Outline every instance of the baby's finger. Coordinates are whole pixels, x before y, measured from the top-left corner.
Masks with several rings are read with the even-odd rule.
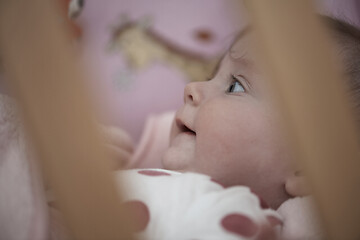
[[[286,183],[285,186],[286,192],[290,195],[296,197],[301,197],[310,195],[310,190],[308,187],[307,181],[306,180],[304,176],[294,176],[296,177],[289,178]]]
[[[128,164],[131,157],[131,153],[130,152],[118,147],[112,145],[106,144],[106,149],[107,149],[110,156],[111,161],[111,165],[112,169],[117,170],[121,168],[123,168]]]
[[[134,145],[132,140],[130,136],[122,129],[117,127],[111,126],[106,126],[100,125],[100,128],[103,133],[104,134],[106,143],[115,145],[126,150],[132,153],[134,149]]]

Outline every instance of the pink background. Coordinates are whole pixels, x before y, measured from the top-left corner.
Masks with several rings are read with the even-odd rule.
[[[80,16],[76,21],[83,29],[82,48],[87,64],[86,70],[91,88],[96,101],[101,122],[121,126],[127,130],[137,143],[139,139],[147,116],[178,108],[182,104],[183,88],[189,80],[180,70],[170,67],[163,63],[155,63],[140,71],[129,71],[125,60],[120,52],[109,51],[108,47],[115,27],[120,26],[124,18],[130,21],[146,21],[153,30],[180,48],[208,57],[220,55],[231,41],[233,35],[246,24],[242,12],[238,13],[238,9],[232,4],[238,0],[171,0],[85,0],[85,6]],[[318,5],[322,12],[347,20],[360,26],[360,20],[359,16],[360,2],[355,0],[317,0]],[[204,29],[211,32],[214,37],[211,42],[205,43],[194,37],[194,33],[200,29]],[[6,92],[5,88],[0,80],[0,92]]]
[[[91,59],[94,66],[92,69],[96,69],[96,77],[92,79],[101,107],[102,122],[123,126],[132,135],[135,141],[139,139],[145,120],[148,115],[176,109],[181,106],[184,86],[189,81],[183,73],[177,69],[167,66],[162,63],[155,63],[141,71],[127,71],[125,60],[119,52],[110,52],[105,49],[110,40],[112,28],[120,23],[124,15],[131,21],[138,21],[142,19],[150,19],[152,29],[165,38],[179,47],[208,57],[218,55],[223,51],[230,42],[228,38],[236,33],[238,16],[231,12],[230,1],[210,0],[195,1],[141,0],[112,0],[94,1],[88,0],[83,12],[78,21],[83,26],[86,58]],[[205,29],[212,32],[214,36],[213,41],[204,44],[194,37],[194,32],[199,29]],[[115,81],[118,76],[126,76],[127,80]]]

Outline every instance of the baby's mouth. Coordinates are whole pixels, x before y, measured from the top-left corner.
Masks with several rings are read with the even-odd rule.
[[[183,133],[189,134],[192,135],[196,135],[196,132],[188,128],[187,126],[183,125],[183,129],[181,129]]]
[[[178,120],[180,121],[176,121],[176,123],[180,131],[180,133],[183,133],[192,135],[196,135],[196,132],[191,129],[185,125],[182,121]]]

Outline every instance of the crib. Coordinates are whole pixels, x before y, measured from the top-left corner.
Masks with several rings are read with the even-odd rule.
[[[44,173],[57,195],[59,204],[66,223],[71,229],[75,239],[131,239],[131,227],[128,223],[126,212],[117,204],[119,196],[109,173],[107,162],[96,160],[106,157],[100,145],[99,135],[95,128],[90,98],[83,81],[85,77],[75,56],[70,49],[72,44],[66,27],[55,17],[58,11],[57,6],[51,1],[40,0],[28,1],[23,0],[9,1],[0,1],[0,50],[4,68],[10,79],[9,84],[21,107],[27,129],[31,136]],[[313,13],[313,6],[311,0],[297,1],[278,0],[270,1],[250,0],[246,4],[258,38],[257,44],[268,73],[272,79],[273,91],[278,98],[278,105],[287,121],[286,127],[289,132],[300,163],[308,171],[308,176],[322,221],[329,239],[360,239],[360,229],[357,225],[360,221],[360,192],[358,187],[360,183],[358,152],[358,139],[355,123],[345,97],[345,88],[339,84],[340,68],[330,59],[330,45],[325,32]],[[328,79],[329,85],[322,85],[317,79]],[[332,179],[337,179],[337,184],[330,185]],[[298,36],[313,36],[310,38],[302,38]],[[316,93],[322,93],[321,100]],[[300,56],[295,59],[288,56]],[[320,102],[316,105],[310,103]]]

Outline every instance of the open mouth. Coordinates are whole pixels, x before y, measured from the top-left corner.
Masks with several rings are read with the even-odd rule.
[[[176,123],[181,133],[191,134],[192,135],[196,135],[196,132],[191,129],[184,124],[181,120],[177,120]]]

